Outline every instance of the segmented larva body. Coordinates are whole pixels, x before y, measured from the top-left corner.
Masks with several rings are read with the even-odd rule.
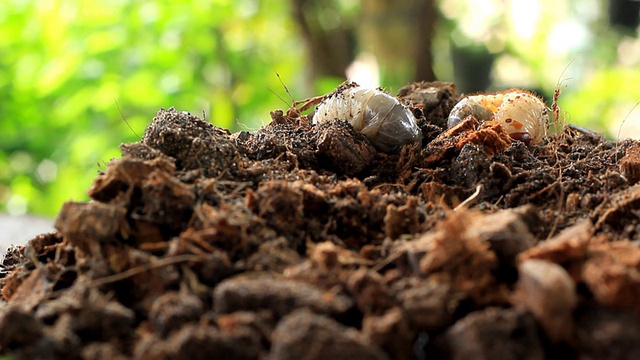
[[[448,119],[448,128],[452,127],[471,115],[481,121],[498,121],[513,139],[522,141],[527,145],[540,143],[547,134],[549,119],[548,109],[542,100],[536,96],[523,90],[514,89],[501,93],[477,95],[465,97],[452,109]]]
[[[419,141],[421,137],[421,132],[411,111],[404,106],[394,97],[378,89],[370,89],[354,85],[335,92],[317,106],[313,119],[315,124],[334,119],[341,119],[349,121],[355,130],[362,133],[377,147],[386,152],[393,152],[403,145]]]

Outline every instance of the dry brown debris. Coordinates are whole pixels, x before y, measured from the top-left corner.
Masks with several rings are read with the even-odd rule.
[[[515,303],[524,306],[533,314],[543,327],[552,342],[569,341],[573,330],[573,312],[577,303],[576,286],[572,279],[560,265],[540,260],[526,260],[518,266],[519,278],[515,295]]]

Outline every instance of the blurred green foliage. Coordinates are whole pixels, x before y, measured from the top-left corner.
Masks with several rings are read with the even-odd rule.
[[[120,157],[119,144],[137,141],[160,107],[187,110],[229,130],[254,129],[268,122],[270,110],[289,107],[289,98],[275,73],[279,73],[296,100],[328,92],[345,79],[321,78],[308,85],[305,45],[291,16],[290,2],[277,0],[247,0],[143,1],[5,0],[0,10],[0,194],[0,211],[18,214],[27,212],[54,216],[65,200],[87,201],[86,191],[99,171],[111,158]],[[492,89],[519,87],[534,89],[548,98],[559,85],[565,120],[581,123],[616,137],[622,128],[621,122],[628,117],[627,125],[640,122],[640,109],[628,116],[640,96],[640,71],[640,42],[636,32],[622,35],[608,29],[602,15],[603,0],[472,1],[438,0],[440,19],[433,44],[434,68],[439,79],[450,82],[454,77],[450,48],[484,48],[492,57]],[[382,85],[395,91],[405,84],[390,74],[382,72]],[[361,5],[355,0],[338,0],[356,15]],[[335,14],[319,10],[317,16],[330,24]]]
[[[284,80],[294,83],[303,66],[303,50],[289,17],[288,3],[278,0],[198,1],[81,1],[63,0],[33,1],[7,0],[0,11],[0,125],[0,211],[54,215],[65,200],[87,200],[86,191],[100,168],[112,158],[120,156],[119,143],[136,141],[159,108],[173,106],[207,118],[216,125],[234,130],[240,126],[239,121],[251,129],[269,121],[269,110],[286,107],[267,87],[287,98],[275,74],[279,72]],[[125,124],[123,117],[129,122],[136,135]]]

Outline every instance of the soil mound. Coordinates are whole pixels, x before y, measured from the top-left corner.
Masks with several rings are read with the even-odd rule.
[[[446,130],[447,116],[458,100],[453,83],[416,83],[401,89],[398,98],[417,116],[422,142],[404,146],[398,153],[383,153],[342,118],[313,125],[303,116],[290,116],[274,110],[271,123],[255,132],[230,133],[186,112],[160,109],[140,142],[122,145],[122,158],[112,160],[88,190],[92,202],[64,204],[56,220],[57,231],[35,237],[25,247],[9,249],[0,268],[0,354],[14,358],[265,359],[451,359],[640,358],[640,143],[633,141],[612,142],[586,130],[565,126],[538,146],[512,140],[499,124],[470,118]]]

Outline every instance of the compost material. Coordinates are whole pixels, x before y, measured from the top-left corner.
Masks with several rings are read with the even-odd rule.
[[[121,145],[122,157],[112,160],[88,189],[92,202],[67,202],[58,213],[55,232],[37,236],[22,247],[10,248],[0,267],[0,355],[12,358],[137,359],[511,359],[640,359],[640,142],[630,140],[611,142],[600,135],[561,124],[542,143],[528,146],[511,138],[498,122],[482,122],[471,116],[447,130],[447,115],[459,100],[453,83],[414,83],[400,90],[398,98],[415,115],[423,140],[405,146],[396,153],[384,153],[342,118],[314,125],[294,112],[273,111],[271,123],[257,131],[232,133],[184,111],[160,109],[139,142]]]

